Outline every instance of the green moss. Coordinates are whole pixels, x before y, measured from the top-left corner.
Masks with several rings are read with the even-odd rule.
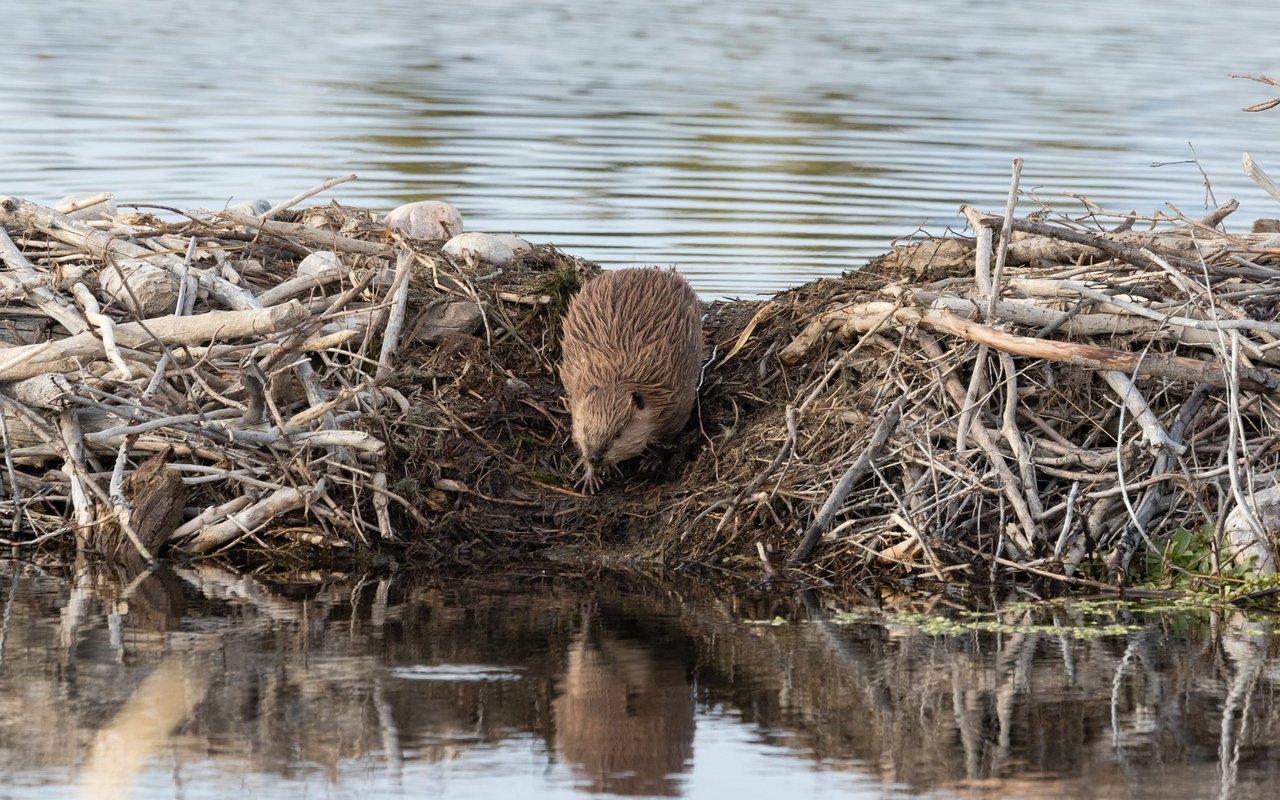
[[[565,259],[556,268],[542,276],[537,285],[536,290],[538,294],[546,294],[551,298],[547,308],[553,321],[558,322],[567,310],[570,300],[581,288],[585,280],[583,272],[573,261]]]

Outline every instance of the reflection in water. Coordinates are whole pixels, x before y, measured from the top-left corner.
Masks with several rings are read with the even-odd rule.
[[[625,795],[677,795],[679,790],[674,778],[683,771],[690,756],[694,730],[694,704],[685,666],[644,642],[625,641],[605,630],[593,632],[589,617],[570,647],[560,696],[555,700],[556,749],[578,775],[583,776],[588,791],[605,791]]]
[[[96,732],[80,782],[81,796],[89,800],[106,800],[131,797],[136,778],[149,758],[155,756],[177,726],[186,719],[201,701],[207,684],[204,666],[197,661],[171,654],[156,667],[138,687],[113,718]]]
[[[820,602],[714,597],[695,585],[679,587],[683,600],[656,584],[617,577],[584,582],[515,576],[503,581],[415,580],[400,574],[278,587],[204,566],[127,576],[85,568],[75,574],[47,573],[34,563],[0,563],[0,591],[7,608],[0,636],[0,783],[5,797],[411,797],[740,796],[905,796],[919,793],[989,797],[1270,797],[1280,776],[1280,663],[1272,621],[1238,612],[1098,604],[1013,606],[989,615],[960,615],[946,634],[930,634],[911,617],[867,613],[855,618],[830,617]]]

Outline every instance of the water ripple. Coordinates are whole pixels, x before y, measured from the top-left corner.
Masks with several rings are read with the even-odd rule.
[[[1190,213],[1207,203],[1199,170],[1186,163],[1192,144],[1219,200],[1241,199],[1240,220],[1276,215],[1274,204],[1240,173],[1240,152],[1280,169],[1275,116],[1241,114],[1239,108],[1268,96],[1263,87],[1226,77],[1275,67],[1273,34],[1280,12],[1273,0],[1242,0],[1223,7],[1184,0],[1138,0],[1118,6],[1098,0],[1059,5],[958,0],[860,1],[606,3],[493,0],[424,9],[412,0],[373,0],[356,9],[333,0],[294,0],[268,5],[227,0],[216,15],[177,15],[161,0],[114,4],[72,0],[10,7],[0,56],[0,191],[50,202],[71,191],[112,190],[123,200],[210,207],[237,198],[281,198],[333,175],[356,171],[363,180],[340,188],[339,199],[385,209],[410,199],[441,196],[461,207],[470,230],[514,231],[608,264],[680,264],[706,295],[755,295],[856,267],[901,234],[961,226],[959,206],[1002,207],[1012,157],[1026,158],[1023,187],[1063,207],[1079,207],[1069,191],[1119,211],[1153,212],[1169,202]]]

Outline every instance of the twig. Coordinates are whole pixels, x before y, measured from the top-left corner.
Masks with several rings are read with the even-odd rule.
[[[1132,413],[1142,430],[1149,447],[1155,452],[1167,449],[1179,455],[1185,452],[1186,447],[1173,440],[1165,430],[1138,389],[1126,374],[1112,370],[1102,371],[1102,376],[1119,397],[1123,405]]]
[[[996,262],[987,297],[987,320],[992,322],[995,318],[996,303],[1001,293],[1004,270],[1018,195],[1018,189],[1023,162],[1021,158],[1014,158],[1012,168],[1012,174],[998,248],[996,252]]]
[[[1259,165],[1255,163],[1249,153],[1242,153],[1242,164],[1245,174],[1257,185],[1276,200],[1280,201],[1280,188]]]
[[[968,435],[974,416],[978,411],[977,398],[979,390],[984,381],[988,360],[988,347],[984,344],[979,346],[975,356],[971,375],[960,411],[957,424],[956,447],[957,453],[963,453],[967,448]],[[990,276],[990,268],[992,244],[992,234],[990,228],[982,224],[980,218],[966,207],[964,211],[977,238],[977,245],[975,251],[975,278],[979,293],[989,298],[994,298],[996,294],[993,288]],[[993,299],[988,306],[988,312],[994,304]],[[987,319],[991,319],[989,313]]]
[[[295,488],[286,488],[278,490],[267,497],[229,516],[223,521],[206,527],[197,533],[191,541],[178,545],[179,549],[195,554],[206,554],[218,549],[269,522],[274,518],[302,507],[311,500],[321,496],[326,486],[324,479],[320,479],[316,485],[307,490]]]
[[[393,298],[390,313],[383,331],[382,343],[376,373],[377,380],[383,381],[393,372],[392,359],[399,347],[401,330],[405,317],[409,293],[410,271],[415,259],[412,251],[405,249],[399,253],[394,281],[388,293]]]
[[[113,321],[101,312],[96,299],[83,283],[77,283],[72,286],[72,292],[80,304],[87,320],[96,327],[101,337],[102,346],[106,357],[116,368],[122,380],[128,381],[133,379],[132,371],[116,345]]]
[[[4,447],[6,471],[9,482],[9,497],[13,504],[14,511],[11,526],[11,535],[16,537],[20,529],[23,516],[22,494],[14,461],[13,448],[9,440],[8,415],[7,410],[4,406],[2,396],[0,396],[0,437]]]
[[[272,207],[261,215],[261,220],[268,220],[298,203],[337,185],[357,179],[357,175],[353,173],[348,175],[330,179],[287,200]]]
[[[103,192],[91,196],[61,204],[54,208],[61,214],[69,214],[104,203],[112,199],[114,195],[108,192]]]

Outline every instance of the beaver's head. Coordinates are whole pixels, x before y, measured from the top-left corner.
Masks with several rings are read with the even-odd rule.
[[[660,404],[663,400],[660,394],[637,386],[620,383],[591,384],[581,398],[576,398],[572,411],[572,427],[573,439],[586,462],[588,474],[593,476],[596,471],[641,454],[653,441],[658,430]]]

